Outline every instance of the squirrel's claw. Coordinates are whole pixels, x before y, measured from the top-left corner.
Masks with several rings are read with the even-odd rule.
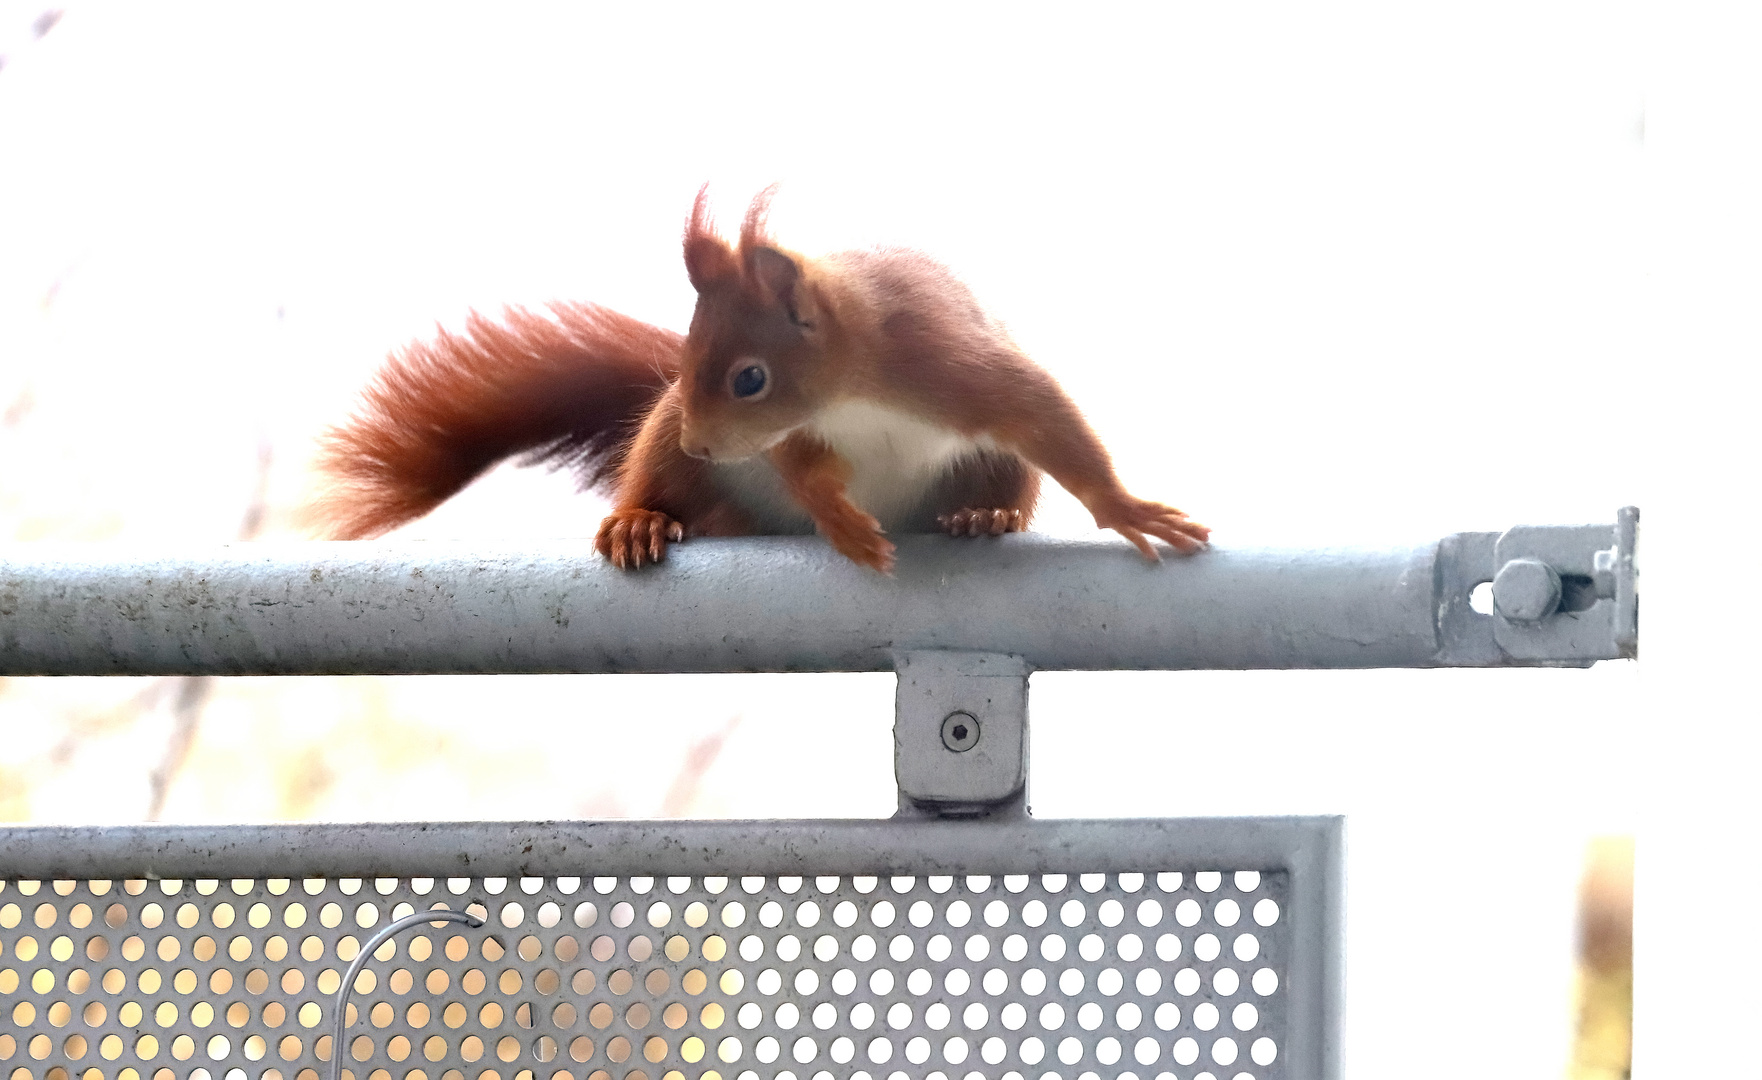
[[[683,526],[663,513],[638,509],[616,510],[604,519],[595,538],[595,548],[615,566],[621,569],[638,569],[645,563],[658,563],[664,560],[669,540],[678,541],[683,539]]]
[[[1116,504],[1094,513],[1099,527],[1114,529],[1134,544],[1149,561],[1161,561],[1149,537],[1160,539],[1184,556],[1200,551],[1207,545],[1210,533],[1209,528],[1188,518],[1184,512],[1157,502],[1125,496]]]
[[[877,520],[866,513],[856,512],[817,522],[821,532],[838,552],[855,562],[884,574],[891,574],[895,564],[895,547],[884,535]]]
[[[1001,509],[968,508],[938,516],[938,525],[954,537],[977,537],[983,535],[997,536],[1007,532],[1025,531],[1026,525],[1025,515],[1018,509]]]

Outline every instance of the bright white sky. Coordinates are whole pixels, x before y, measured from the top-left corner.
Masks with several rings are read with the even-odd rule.
[[[1752,682],[1733,706],[1755,487],[1756,92],[1751,30],[1693,14],[1664,25],[1627,4],[1350,4],[958,8],[940,5],[527,8],[74,4],[61,25],[0,70],[0,497],[11,538],[218,542],[232,536],[254,484],[259,443],[273,446],[272,511],[295,504],[311,434],[339,414],[388,348],[476,308],[588,298],[682,329],[691,307],[676,240],[693,192],[707,178],[730,220],[755,188],[782,180],[774,221],[780,241],[809,252],[881,241],[923,247],[954,267],[1091,414],[1135,492],[1177,503],[1216,528],[1219,544],[1395,542],[1520,523],[1609,521],[1624,502],[1646,508],[1647,663],[1575,672],[1267,673],[1035,677],[1035,808],[1048,815],[1346,812],[1351,816],[1350,1075],[1556,1076],[1565,1056],[1572,888],[1586,836],[1642,829],[1642,1060],[1681,1062],[1659,986],[1696,982],[1644,908],[1754,894],[1754,858],[1733,871],[1707,819],[1755,820],[1751,775],[1728,752],[1736,722],[1756,719]],[[668,683],[680,715],[731,699],[794,717],[730,746],[757,800],[730,812],[885,813],[887,690],[879,682]],[[584,535],[603,509],[556,477],[502,472],[406,533],[409,537]],[[848,710],[852,740],[875,751],[852,784],[804,783],[800,805],[766,803],[791,770],[826,773],[826,756],[793,748],[790,723],[839,723]],[[1755,970],[1756,945],[1720,942],[1722,965],[1734,978]],[[1043,520],[1055,532],[1089,528],[1074,502],[1054,499]],[[567,715],[530,722],[538,734],[584,728]]]

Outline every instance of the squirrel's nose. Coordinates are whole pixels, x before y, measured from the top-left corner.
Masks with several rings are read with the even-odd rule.
[[[681,450],[690,457],[701,459],[708,459],[712,456],[709,444],[703,437],[696,424],[691,422],[689,418],[682,418],[679,439]]]
[[[688,429],[682,431],[680,437],[681,450],[690,457],[709,460],[712,456],[709,444],[696,432]]]

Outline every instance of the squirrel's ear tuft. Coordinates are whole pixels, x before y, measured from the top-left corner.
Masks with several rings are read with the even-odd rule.
[[[684,258],[691,284],[700,292],[713,283],[724,281],[738,277],[739,268],[732,249],[716,232],[708,208],[708,183],[699,189],[683,238]]]
[[[817,311],[811,290],[803,279],[802,269],[794,256],[771,247],[743,248],[748,283],[764,303],[783,308],[794,324],[805,329],[812,329],[816,323]]]
[[[768,217],[771,204],[780,185],[773,183],[755,195],[744,217],[740,233],[740,247],[744,251],[771,246],[768,230]]]

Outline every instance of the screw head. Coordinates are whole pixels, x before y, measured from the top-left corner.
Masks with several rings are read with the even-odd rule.
[[[1558,609],[1562,591],[1560,576],[1552,567],[1536,559],[1523,558],[1508,561],[1498,572],[1492,584],[1494,605],[1496,612],[1510,622],[1538,622]]]
[[[979,742],[980,730],[977,719],[970,713],[963,710],[958,710],[949,714],[941,724],[941,736],[943,743],[948,750],[958,753],[972,749]]]

